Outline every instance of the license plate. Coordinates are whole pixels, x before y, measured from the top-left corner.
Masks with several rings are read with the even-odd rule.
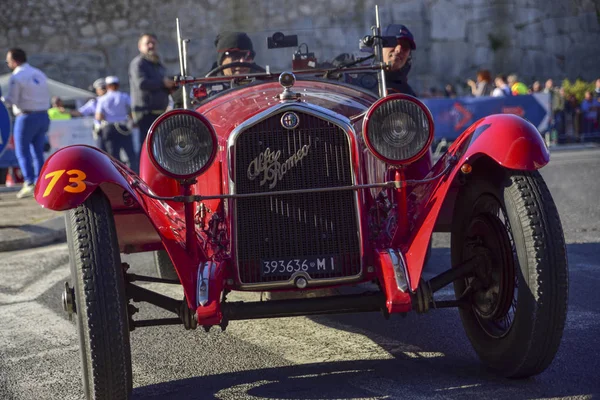
[[[304,272],[310,275],[322,273],[329,273],[338,272],[339,268],[335,262],[335,257],[329,256],[322,257],[312,256],[307,257],[290,259],[266,260],[261,260],[261,275],[264,277],[273,277],[290,276],[296,272]]]

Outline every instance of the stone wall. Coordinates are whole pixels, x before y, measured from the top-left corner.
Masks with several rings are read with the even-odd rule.
[[[356,52],[358,39],[368,33],[375,20],[375,3],[380,7],[382,24],[397,22],[406,24],[416,37],[417,45],[411,77],[412,84],[419,90],[450,83],[460,86],[480,68],[488,68],[494,73],[518,73],[524,81],[551,78],[557,79],[581,77],[590,80],[600,77],[600,8],[595,0],[403,0],[332,0],[327,1],[251,0],[6,0],[0,18],[0,50],[16,46],[26,49],[32,64],[43,69],[51,78],[84,88],[99,76],[118,75],[127,89],[127,64],[137,53],[137,40],[140,32],[155,32],[159,37],[161,54],[171,73],[175,74],[179,71],[174,18],[179,17],[184,36],[191,39],[189,50],[189,69],[194,76],[207,71],[214,60],[214,38],[221,29],[250,31],[258,53],[257,62],[262,65],[270,65],[273,70],[289,66],[293,49],[266,50],[265,36],[273,32],[266,27],[276,27],[288,33],[297,33],[300,40],[310,42],[311,48],[323,50],[328,57],[345,52]],[[3,64],[0,73],[10,72]]]

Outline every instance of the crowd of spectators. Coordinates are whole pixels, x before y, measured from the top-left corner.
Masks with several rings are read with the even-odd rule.
[[[516,74],[507,75],[499,74],[493,78],[488,70],[480,70],[477,74],[476,81],[468,80],[465,86],[457,89],[453,84],[447,84],[443,90],[433,87],[418,96],[422,98],[450,98],[466,96],[473,96],[477,97],[490,96],[498,97],[503,96],[512,96],[539,93],[550,93],[552,114],[549,132],[553,137],[552,141],[581,141],[589,139],[600,139],[600,78],[596,79],[593,88],[582,83],[578,88],[574,88],[572,84],[566,80],[558,87],[552,79],[547,79],[542,85],[542,81],[535,80],[529,86],[519,80]]]

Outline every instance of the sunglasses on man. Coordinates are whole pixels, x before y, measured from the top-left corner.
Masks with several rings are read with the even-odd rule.
[[[395,47],[398,45],[409,48],[413,49],[413,45],[411,41],[407,38],[402,38],[404,37],[398,38],[393,36],[389,37],[385,36],[381,38],[382,40],[382,47],[387,48]]]
[[[255,56],[255,52],[250,50],[230,50],[224,52],[224,57],[229,57],[234,61],[244,61],[253,60]]]

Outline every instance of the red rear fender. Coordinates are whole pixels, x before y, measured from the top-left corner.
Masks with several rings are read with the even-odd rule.
[[[100,184],[107,183],[115,184],[129,192],[135,200],[139,201],[137,193],[133,190],[124,175],[131,174],[105,153],[94,147],[79,145],[62,148],[52,155],[43,166],[34,192],[36,201],[43,207],[58,211],[75,208],[86,200],[88,196],[96,190]]]

